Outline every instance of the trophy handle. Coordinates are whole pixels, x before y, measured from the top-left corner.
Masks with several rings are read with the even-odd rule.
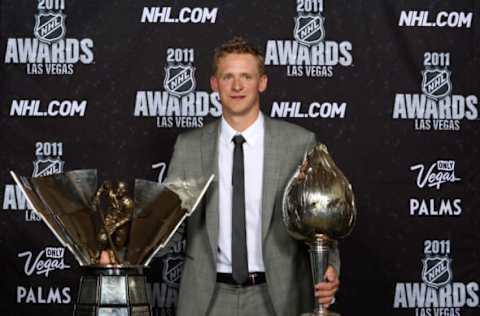
[[[315,285],[323,281],[324,281],[324,276],[328,266],[329,258],[329,246],[331,242],[330,238],[324,234],[316,234],[313,242],[308,243],[312,276]],[[321,303],[320,305],[318,301],[315,297],[315,306],[312,316],[340,316],[339,314],[331,312],[325,307]]]

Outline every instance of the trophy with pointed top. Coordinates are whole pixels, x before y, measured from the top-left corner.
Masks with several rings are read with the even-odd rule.
[[[187,217],[193,213],[213,179],[213,174],[208,180],[176,181],[164,184],[142,180],[135,180],[132,199],[125,182],[114,183],[107,180],[97,187],[97,170],[90,169],[73,171],[44,177],[33,178],[18,176],[11,170],[11,175],[19,186],[34,210],[42,219],[61,243],[69,249],[83,269],[78,296],[74,312],[74,316],[151,316],[152,312],[147,297],[146,281],[143,270],[151,261],[159,250],[164,248]],[[103,255],[108,256],[106,265],[100,263]]]
[[[310,260],[314,284],[322,283],[328,264],[329,247],[334,240],[346,237],[351,231],[354,225],[356,217],[356,209],[351,185],[343,174],[338,168],[329,154],[325,145],[319,144],[308,153],[304,162],[288,182],[283,195],[283,219],[289,233],[296,239],[304,241],[309,247]],[[319,316],[339,316],[337,313],[329,311],[315,299],[315,307],[314,312],[306,315]]]

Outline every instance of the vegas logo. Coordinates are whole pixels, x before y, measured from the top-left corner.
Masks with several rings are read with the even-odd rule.
[[[69,265],[65,264],[64,259],[64,248],[60,247],[46,247],[45,249],[41,250],[35,258],[34,257],[32,251],[27,251],[20,253],[18,253],[17,257],[21,258],[25,257],[24,272],[27,276],[31,276],[32,274],[41,275],[48,277],[50,272],[57,270],[63,270],[71,268]]]
[[[416,183],[418,188],[431,187],[435,187],[436,189],[440,189],[440,186],[445,183],[453,183],[462,180],[455,175],[455,160],[439,160],[431,164],[427,171],[424,164],[417,164],[410,167],[410,171],[414,171],[418,170],[417,180]]]

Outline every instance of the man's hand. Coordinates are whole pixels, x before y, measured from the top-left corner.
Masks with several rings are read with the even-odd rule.
[[[339,287],[339,281],[337,272],[332,266],[328,266],[324,278],[326,280],[315,285],[315,296],[319,303],[324,305],[326,307],[333,303],[334,297]]]
[[[106,250],[102,250],[100,254],[99,263],[99,264],[103,265],[107,265],[112,264],[112,262],[109,254]]]

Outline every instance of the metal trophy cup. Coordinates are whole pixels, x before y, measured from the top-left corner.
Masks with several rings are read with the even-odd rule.
[[[127,184],[123,182],[114,183],[107,181],[97,188],[97,170],[77,170],[61,174],[32,178],[18,176],[11,170],[11,175],[19,186],[34,210],[43,220],[61,243],[69,249],[83,269],[78,296],[74,312],[74,316],[151,316],[152,312],[147,297],[146,281],[142,269],[148,265],[159,250],[166,246],[185,219],[195,210],[213,178],[213,174],[208,181],[180,181],[164,184],[136,179],[134,187],[134,201],[129,194]],[[100,256],[107,256],[107,260],[110,264],[100,264]]]
[[[288,231],[295,239],[301,240],[309,245],[310,260],[314,285],[324,280],[324,275],[328,265],[329,246],[334,240],[345,237],[351,232],[356,218],[356,210],[351,185],[343,174],[337,167],[329,154],[325,145],[319,144],[308,153],[304,162],[288,182],[283,195],[283,218]],[[315,309],[312,313],[306,315],[325,316],[339,315],[328,310],[315,299]]]

